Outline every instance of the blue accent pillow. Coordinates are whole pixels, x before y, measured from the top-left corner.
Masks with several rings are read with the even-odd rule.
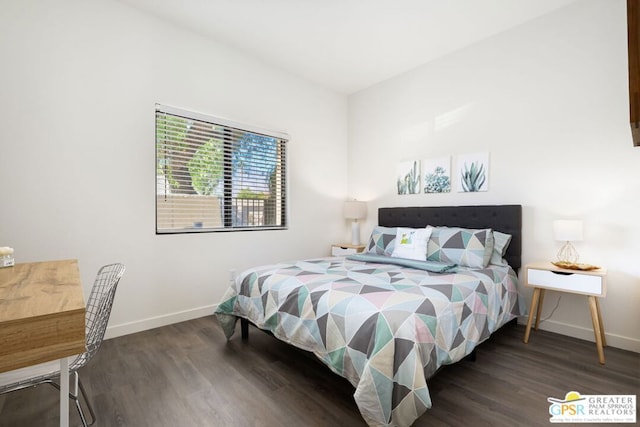
[[[361,253],[359,254],[348,255],[346,258],[350,260],[365,262],[371,262],[387,264],[391,264],[428,271],[438,273],[452,273],[456,271],[456,266],[455,264],[430,261],[420,261],[411,259],[403,258],[385,257],[387,256],[368,253]]]

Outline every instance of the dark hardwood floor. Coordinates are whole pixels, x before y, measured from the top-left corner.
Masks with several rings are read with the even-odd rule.
[[[249,342],[240,341],[239,324],[237,334],[227,343],[214,318],[211,316],[105,341],[94,359],[80,373],[98,415],[96,426],[235,426],[365,426],[352,397],[353,389],[349,383],[331,372],[308,354],[298,351],[251,327]],[[433,407],[416,422],[415,426],[512,426],[516,425],[549,426],[547,397],[563,398],[568,391],[577,391],[583,394],[637,394],[640,387],[640,354],[612,348],[606,348],[606,366],[598,365],[595,344],[543,331],[533,332],[529,344],[523,344],[524,326],[507,325],[478,348],[476,362],[464,361],[442,369],[429,383]],[[58,392],[47,385],[0,396],[0,426],[58,426]],[[79,425],[79,419],[71,403],[71,420]]]

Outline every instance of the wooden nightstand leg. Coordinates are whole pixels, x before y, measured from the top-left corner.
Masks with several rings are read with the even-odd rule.
[[[540,288],[534,288],[534,291],[532,297],[529,313],[524,339],[523,338],[524,343],[528,343],[529,338],[532,324],[533,322],[534,311],[536,311],[536,308],[540,294]]]
[[[595,296],[588,296],[590,309],[591,313],[593,326],[597,349],[599,362],[601,364],[605,364],[605,359],[603,347],[603,342],[602,338],[603,334],[599,321],[598,310],[598,304],[597,300]]]
[[[603,347],[607,346],[605,335],[605,330],[600,308],[599,298],[595,297],[594,296],[595,299],[597,311],[598,320],[600,328]]]
[[[541,314],[545,293],[545,289],[540,289],[540,294],[536,313],[536,317],[535,328],[536,332],[539,328],[539,324],[541,319]]]

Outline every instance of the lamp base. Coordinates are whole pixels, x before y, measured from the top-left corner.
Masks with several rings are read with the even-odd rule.
[[[352,235],[351,244],[354,245],[360,245],[360,229],[359,222],[355,219],[352,223]]]
[[[578,253],[571,243],[568,240],[560,249],[557,255],[558,260],[562,262],[570,263],[574,264],[578,262],[579,257]]]

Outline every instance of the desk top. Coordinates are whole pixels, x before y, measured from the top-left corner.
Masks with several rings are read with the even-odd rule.
[[[64,260],[17,264],[12,267],[0,269],[0,372],[14,369],[78,354],[85,351],[85,305],[77,260]]]

